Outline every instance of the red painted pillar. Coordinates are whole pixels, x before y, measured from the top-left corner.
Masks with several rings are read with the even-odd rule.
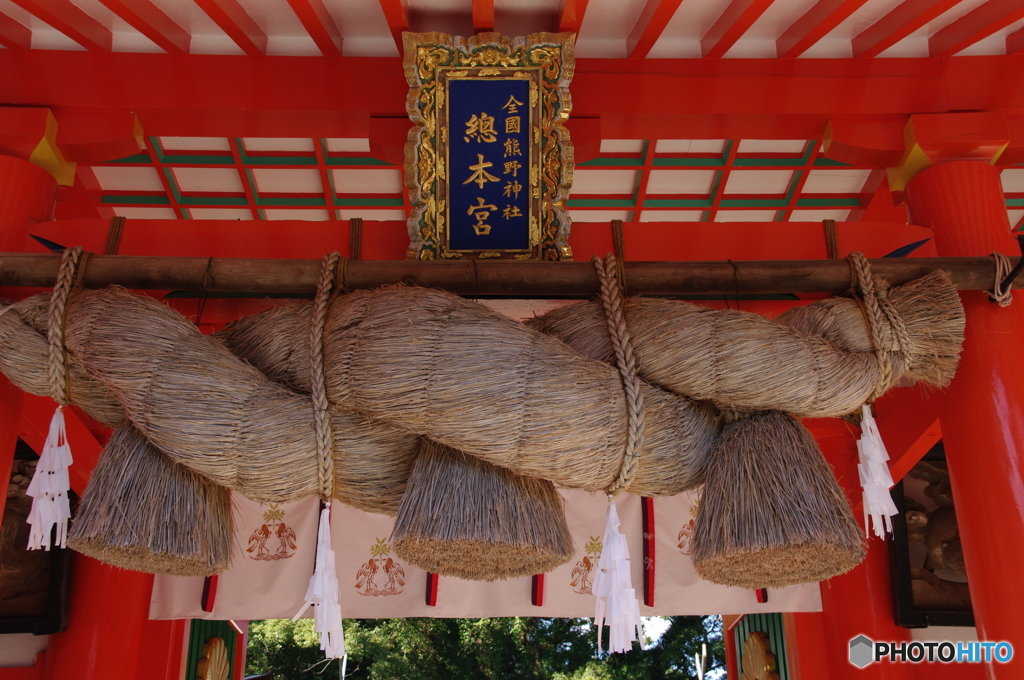
[[[48,680],[80,679],[91,680],[128,677],[139,665],[140,650],[143,646],[142,634],[147,621],[153,575],[112,567],[80,554],[75,554],[72,569],[71,599],[69,627],[65,632],[52,635],[49,640],[44,677]]]
[[[726,675],[726,680],[739,680],[741,677],[741,669],[739,668],[737,648],[735,642],[735,632],[730,628],[726,628],[723,623],[723,634],[725,651]]]
[[[30,225],[51,219],[54,207],[57,185],[53,177],[43,170],[21,159],[0,155],[0,252],[22,251]],[[21,392],[0,375],[0,471],[6,476],[11,466],[18,436],[22,396]],[[5,499],[0,499],[0,517],[3,510]],[[5,296],[5,290],[0,287],[0,299]]]
[[[849,642],[861,633],[874,641],[894,642],[911,641],[909,630],[895,625],[889,569],[888,545],[876,537],[868,542],[867,556],[859,566],[847,573],[821,583],[822,608],[821,619],[824,653],[829,669],[828,680],[916,680],[918,676],[913,664],[881,662],[860,669],[849,663]],[[852,434],[824,439],[819,443],[828,460],[832,463],[838,479],[848,498],[856,504],[860,496],[857,460],[856,438]]]
[[[825,644],[823,614],[816,612],[783,614],[783,618],[788,666],[791,680],[830,680],[829,657]]]
[[[1020,565],[1024,563],[1024,360],[1019,346],[1024,330],[1024,296],[1016,294],[1014,304],[1004,309],[992,303],[981,292],[962,292],[961,296],[967,316],[966,338],[958,372],[945,396],[942,417],[944,440],[979,639],[990,641],[1010,641],[1016,653],[1011,664],[992,664],[987,668],[990,679],[1024,678],[1024,582],[1020,577]],[[933,228],[938,256],[983,256],[997,250],[1011,256],[1020,253],[1011,235],[998,170],[984,161],[956,161],[936,165],[919,173],[906,187],[906,198],[912,224]]]

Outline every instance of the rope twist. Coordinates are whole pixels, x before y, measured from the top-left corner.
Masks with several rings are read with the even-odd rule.
[[[993,291],[985,291],[990,300],[999,304],[1000,307],[1008,307],[1012,302],[1012,294],[1009,285],[1004,284],[1012,268],[1008,257],[997,251],[993,251],[992,256],[994,260],[995,269]]]
[[[326,386],[326,375],[323,352],[323,334],[330,298],[335,285],[336,273],[340,257],[336,251],[325,256],[322,261],[320,274],[313,306],[310,339],[311,392],[315,421],[318,467],[319,495],[322,501],[329,504],[334,494],[335,478],[334,474],[333,435],[330,418]]]
[[[50,299],[47,331],[48,347],[47,379],[51,397],[62,407],[70,404],[67,391],[67,359],[64,343],[64,322],[68,297],[72,289],[80,285],[81,280],[80,273],[84,272],[83,246],[75,246],[64,251],[55,285]],[[79,262],[83,265],[79,272]]]
[[[616,257],[610,254],[603,260],[595,255],[593,259],[601,285],[600,299],[604,310],[609,334],[615,354],[617,366],[622,380],[627,406],[627,440],[622,465],[617,477],[605,491],[612,498],[630,486],[637,472],[644,439],[645,412],[640,380],[637,373],[634,351],[624,316],[622,289],[619,284]]]
[[[883,346],[882,329],[887,325],[894,344],[894,351],[902,355],[908,363],[911,358],[911,339],[902,318],[888,297],[888,285],[872,275],[870,264],[862,252],[851,252],[848,257],[851,268],[851,287],[859,290],[862,304],[867,318],[871,341],[880,371],[880,377],[868,402],[872,403],[896,381],[892,373],[892,368],[887,356],[888,352]]]

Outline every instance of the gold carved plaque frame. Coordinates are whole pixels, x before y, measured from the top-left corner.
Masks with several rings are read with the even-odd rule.
[[[497,33],[482,33],[467,39],[440,33],[404,33],[404,69],[410,87],[406,107],[413,124],[405,148],[405,175],[412,208],[408,222],[410,244],[406,258],[424,260],[468,257],[560,260],[573,258],[568,241],[571,222],[564,207],[573,181],[574,149],[564,124],[572,107],[568,89],[574,70],[574,33],[539,33],[512,39]],[[449,248],[449,228],[450,223],[448,147],[448,85],[454,79],[525,79],[531,81],[531,115],[530,148],[531,170],[528,187],[530,192],[529,248],[499,251]]]

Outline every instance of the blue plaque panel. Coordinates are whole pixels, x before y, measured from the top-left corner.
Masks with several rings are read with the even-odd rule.
[[[529,133],[532,128],[529,80],[521,78],[460,78],[449,80],[448,134],[449,142],[448,184],[449,188],[449,251],[505,250],[530,251],[531,190],[529,181],[532,150]]]

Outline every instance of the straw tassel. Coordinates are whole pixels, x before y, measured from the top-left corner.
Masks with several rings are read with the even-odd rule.
[[[858,470],[863,492],[863,504],[866,535],[870,535],[869,519],[874,528],[875,535],[884,538],[887,533],[892,533],[892,523],[891,516],[897,514],[898,510],[892,500],[889,491],[893,484],[887,463],[889,457],[868,404],[862,407],[863,420],[861,424],[862,434],[857,443],[859,458]]]
[[[63,406],[58,406],[51,420],[48,434],[32,480],[26,494],[33,497],[31,510],[27,520],[32,526],[29,538],[28,550],[50,549],[52,529],[56,526],[56,544],[62,548],[66,547],[68,522],[71,516],[68,492],[70,488],[68,470],[73,461],[71,451],[67,441],[63,411]]]
[[[610,629],[609,642],[609,653],[631,651],[633,641],[640,640],[643,633],[642,621],[635,589],[631,585],[630,563],[626,538],[618,529],[620,522],[614,501],[610,498],[602,551],[592,589],[597,599],[595,617],[598,639],[598,650],[602,652],[602,631],[606,621]]]
[[[339,602],[339,586],[335,569],[335,553],[331,547],[330,524],[330,503],[326,503],[320,514],[315,566],[302,607],[292,620],[294,622],[304,613],[309,606],[314,606],[314,627],[320,638],[320,648],[324,651],[327,658],[342,658],[345,654],[344,637],[341,610]]]

